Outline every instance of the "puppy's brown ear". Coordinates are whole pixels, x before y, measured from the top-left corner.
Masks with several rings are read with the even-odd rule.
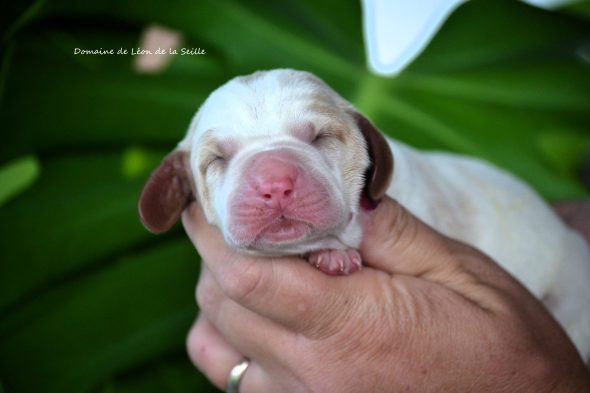
[[[191,189],[191,182],[189,177],[188,156],[188,152],[176,150],[165,157],[158,168],[154,170],[144,187],[139,200],[139,214],[142,222],[147,229],[154,233],[161,233],[170,229],[178,220],[182,212],[188,203],[194,198]]]
[[[371,165],[366,174],[366,181],[365,190],[370,200],[375,203],[380,201],[384,196],[391,181],[394,163],[392,153],[386,140],[382,134],[373,126],[371,122],[362,115],[355,112],[353,116],[358,126],[366,141],[369,155],[371,160]]]

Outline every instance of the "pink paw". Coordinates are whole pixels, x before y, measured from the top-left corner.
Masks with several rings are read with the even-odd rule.
[[[309,262],[321,271],[329,275],[346,275],[351,274],[361,269],[362,265],[360,254],[354,249],[349,249],[347,250],[324,250],[311,253],[309,257]]]

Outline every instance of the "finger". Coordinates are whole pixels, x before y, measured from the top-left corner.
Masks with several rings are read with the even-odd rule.
[[[210,322],[200,313],[195,323],[188,334],[186,343],[189,356],[194,365],[219,389],[225,389],[226,382],[231,368],[244,357],[224,339]]]
[[[342,317],[335,311],[346,308],[345,304],[352,302],[349,286],[354,277],[330,277],[318,272],[302,259],[292,257],[284,258],[256,258],[240,254],[227,246],[218,230],[207,223],[199,206],[194,202],[183,214],[182,218],[186,232],[198,249],[205,264],[218,284],[222,292],[235,302],[292,330],[305,334],[313,332],[318,324],[331,325],[331,320]]]
[[[219,389],[223,391],[226,389],[230,373],[233,367],[242,362],[245,357],[237,351],[224,339],[210,322],[200,314],[195,323],[191,329],[187,338],[187,350],[193,364]],[[244,373],[239,386],[241,393],[256,392],[270,392],[270,385],[266,374],[255,360],[250,360],[248,367]]]
[[[390,273],[408,275],[429,280],[463,292],[474,286],[478,286],[482,281],[495,287],[497,282],[504,286],[513,286],[512,279],[486,256],[465,244],[446,237],[421,221],[396,201],[390,198],[385,198],[376,209],[369,213],[369,218],[365,226],[360,252],[364,262],[368,265]]]
[[[287,348],[292,344],[295,333],[235,302],[224,294],[207,268],[203,268],[197,288],[197,302],[202,313],[207,319],[235,349],[251,358],[275,358],[291,351]]]
[[[364,229],[363,240],[360,249],[364,262],[371,266],[393,273],[398,273],[416,276],[421,276],[425,273],[438,268],[439,255],[448,253],[448,246],[447,239],[439,235],[412,214],[396,201],[386,197],[376,209],[369,213],[369,219]]]

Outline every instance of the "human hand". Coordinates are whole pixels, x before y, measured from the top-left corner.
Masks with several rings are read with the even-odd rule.
[[[240,386],[241,393],[260,392],[393,392],[401,391],[490,392],[579,392],[590,388],[588,372],[568,338],[539,302],[491,260],[471,247],[442,236],[421,222],[392,200],[386,199],[370,215],[360,252],[367,267],[351,276],[332,277],[321,274],[299,258],[257,258],[241,255],[226,246],[219,232],[207,224],[199,207],[194,203],[183,215],[184,227],[203,257],[203,270],[197,289],[197,300],[202,311],[188,338],[188,351],[193,361],[217,387],[224,388],[230,369],[244,357],[252,359]]]

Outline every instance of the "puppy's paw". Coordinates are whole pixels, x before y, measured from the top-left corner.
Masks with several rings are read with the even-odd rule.
[[[353,249],[349,249],[345,250],[324,250],[311,253],[309,257],[309,262],[321,271],[329,275],[346,275],[351,274],[361,269],[362,265],[361,257],[357,250]]]

